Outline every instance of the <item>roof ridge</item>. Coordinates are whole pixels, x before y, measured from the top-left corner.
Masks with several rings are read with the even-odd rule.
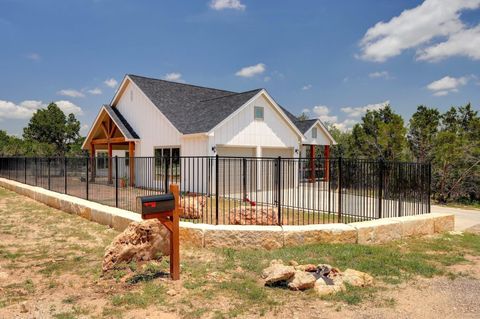
[[[127,74],[127,76],[130,76],[142,78],[152,80],[164,82],[174,84],[183,86],[187,86],[205,89],[220,91],[231,93],[240,93],[238,92],[230,91],[228,90],[220,89],[209,87],[191,84],[178,82],[155,78],[149,77],[133,74]]]
[[[234,93],[226,95],[213,98],[209,99],[201,100],[198,102],[206,102],[218,99],[229,97],[233,96],[238,95],[249,93],[256,91],[260,91],[263,89],[255,89],[251,90],[242,92]]]

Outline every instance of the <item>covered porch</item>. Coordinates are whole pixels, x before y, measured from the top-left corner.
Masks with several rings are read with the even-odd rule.
[[[94,182],[95,178],[99,176],[100,171],[106,171],[108,184],[113,184],[113,178],[121,178],[125,181],[126,180],[129,186],[135,186],[135,153],[136,143],[140,139],[131,127],[117,110],[108,105],[104,105],[100,111],[82,146],[83,150],[88,150],[90,157],[90,180]],[[114,156],[122,156],[121,165],[126,166],[121,170],[125,176],[117,176],[118,173],[119,161],[115,160]],[[114,169],[118,171],[114,174]]]

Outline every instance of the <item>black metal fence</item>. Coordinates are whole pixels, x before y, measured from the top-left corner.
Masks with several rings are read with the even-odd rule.
[[[125,157],[68,158],[0,157],[0,177],[132,211],[139,211],[138,197],[166,192],[170,183],[179,184],[182,192],[183,220],[212,224],[300,225],[342,222],[346,223],[383,218],[423,214],[430,212],[430,192],[431,170],[430,164],[357,159],[325,158],[306,159],[300,158],[255,158],[214,156],[216,157]]]

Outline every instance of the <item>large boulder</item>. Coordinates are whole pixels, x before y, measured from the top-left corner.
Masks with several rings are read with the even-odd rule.
[[[247,206],[235,207],[230,210],[229,215],[229,223],[236,225],[278,225],[278,212],[277,208],[273,207],[263,206],[255,206]]]
[[[288,285],[289,289],[294,290],[304,290],[308,289],[313,288],[317,279],[316,278],[312,273],[303,271],[299,271],[297,270],[292,278],[289,280]]]
[[[159,254],[161,255],[168,256],[170,251],[169,236],[169,232],[157,219],[152,219],[144,221],[131,223],[121,234],[120,233],[106,249],[103,262],[102,268],[104,272],[114,269],[119,263],[128,263],[132,261],[145,261],[157,259]]]
[[[276,260],[272,260],[269,267],[265,268],[262,273],[262,278],[264,279],[265,285],[274,285],[281,282],[285,282],[293,277],[295,273],[295,268],[292,266],[288,266],[284,265],[281,261]]]
[[[206,205],[206,196],[189,195],[181,198],[181,204],[183,207],[183,212],[180,216],[181,218],[190,219],[198,219],[202,218],[203,212]]]

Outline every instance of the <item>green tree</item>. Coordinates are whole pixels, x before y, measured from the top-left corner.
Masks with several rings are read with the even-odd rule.
[[[473,110],[470,104],[457,108],[453,107],[443,114],[441,116],[440,130],[435,141],[434,150],[434,156],[432,162],[433,192],[436,199],[441,202],[456,201],[461,200],[470,202],[480,200],[480,156],[480,118],[477,111]]]
[[[372,158],[382,158],[386,160],[401,160],[405,158],[405,147],[407,143],[406,136],[406,129],[404,126],[404,122],[402,117],[394,112],[389,104],[378,110],[369,110],[362,118],[362,122],[354,126],[352,130],[352,145],[356,148],[350,151],[351,155]]]
[[[410,149],[410,150],[417,161],[422,162],[428,162],[432,160],[435,140],[439,130],[440,118],[440,113],[437,109],[419,105],[416,112],[415,112],[409,122],[409,128],[407,137]]]
[[[308,120],[309,118],[309,116],[304,112],[303,112],[298,116],[296,117],[301,121]]]
[[[46,109],[41,109],[35,112],[24,130],[23,136],[25,140],[31,143],[36,142],[53,146],[54,150],[54,155],[64,156],[69,152],[72,146],[77,142],[80,137],[79,133],[80,127],[80,123],[72,113],[66,116],[60,108],[54,103],[50,103]]]

